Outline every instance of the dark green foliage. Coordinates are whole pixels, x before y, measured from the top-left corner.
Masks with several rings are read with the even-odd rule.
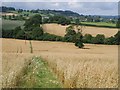
[[[25,31],[24,30],[20,30],[16,35],[16,38],[19,39],[25,39],[26,38],[25,33]]]
[[[84,47],[83,43],[83,39],[82,41],[83,37],[82,33],[78,32],[77,34],[73,28],[73,26],[68,26],[70,27],[66,28],[66,33],[64,37],[64,41],[68,42],[72,42],[76,44],[74,45],[80,48],[83,48]]]
[[[5,38],[13,38],[13,30],[6,30],[2,29],[2,37]]]
[[[66,18],[61,16],[58,20],[58,24],[65,25],[69,25],[70,24],[70,20]]]
[[[104,44],[110,45],[114,45],[115,43],[115,38],[112,36],[108,38],[106,38],[105,37]]]
[[[39,25],[42,24],[42,19],[41,15],[37,14],[35,15],[29,19],[27,20],[26,21],[24,25],[26,29],[30,28],[31,27],[41,26]]]
[[[78,48],[83,48],[84,46],[84,44],[80,41],[79,40],[75,42],[75,46],[80,47]]]
[[[73,30],[73,26],[70,26],[66,28],[66,33],[64,37],[64,41],[69,42],[75,42],[75,37],[76,39],[75,35],[76,37],[76,33],[74,29]]]
[[[83,40],[83,36],[79,31],[76,35],[75,46],[80,47],[78,48],[83,48],[84,46],[83,42],[82,38]]]
[[[12,18],[11,14],[10,16],[9,14],[9,20],[13,19]]]
[[[120,28],[120,19],[119,17],[116,25],[116,27]]]
[[[75,19],[75,25],[79,25],[80,24],[80,20],[79,19]]]
[[[22,30],[20,26],[16,27],[13,31],[13,38],[16,38],[17,33]]]
[[[23,11],[23,9],[18,9],[18,13],[22,13]]]
[[[92,43],[93,36],[90,34],[85,34],[83,38],[83,42],[86,43]]]
[[[71,19],[65,18],[67,17],[56,15],[58,16],[53,16],[49,17],[49,23],[57,23],[63,25],[67,25],[71,23],[70,20]]]
[[[32,39],[34,39],[35,40],[43,35],[43,29],[40,27],[36,27],[34,28],[33,29],[31,35]]]
[[[4,12],[15,11],[15,8],[13,7],[7,7],[3,6],[1,7],[0,8],[0,13],[1,11]]]
[[[39,38],[39,40],[48,41],[62,41],[63,39],[63,37],[51,34],[47,33],[45,33],[42,35],[43,36]]]
[[[118,33],[114,36],[115,38],[115,44],[119,45],[120,43],[120,31],[118,31]]]
[[[44,18],[43,20],[43,24],[48,23],[49,23],[49,19],[48,18]]]
[[[95,35],[97,36],[93,38],[92,42],[95,44],[104,44],[105,36],[101,34],[97,34],[99,35]]]

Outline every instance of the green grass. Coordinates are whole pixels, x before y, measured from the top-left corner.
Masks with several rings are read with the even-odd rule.
[[[13,20],[2,20],[2,28],[6,30],[14,29],[15,27],[19,26],[23,26],[23,25],[25,21]]]
[[[20,87],[27,88],[61,88],[62,86],[61,84],[57,79],[54,73],[51,71],[50,70],[48,67],[47,63],[42,59],[39,57],[33,57],[31,64],[28,66],[23,77],[22,76],[18,86]]]
[[[116,26],[116,24],[103,22],[80,22],[84,25],[90,26],[103,27],[114,28],[118,28]]]

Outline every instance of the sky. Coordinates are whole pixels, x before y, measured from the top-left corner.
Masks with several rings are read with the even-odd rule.
[[[44,9],[59,10],[70,10],[76,12],[80,14],[87,15],[110,15],[115,16],[113,15],[118,15],[118,2],[112,2],[112,0],[111,1],[110,3],[110,0],[109,1],[109,3],[107,0],[102,2],[98,2],[97,0],[92,0],[92,2],[85,2],[77,1],[73,1],[69,2],[71,1],[61,2],[53,0],[55,1],[53,2],[54,1],[46,2],[41,2],[39,1],[37,2],[34,0],[34,2],[30,2],[33,0],[25,2],[17,2],[14,0],[11,2],[10,2],[6,0],[4,1],[6,2],[2,2],[2,5],[7,6],[15,7],[17,9],[21,8],[22,9]]]

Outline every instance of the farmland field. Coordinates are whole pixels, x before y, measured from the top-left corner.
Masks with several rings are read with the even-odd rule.
[[[116,26],[116,24],[103,22],[82,22],[80,23],[85,24],[89,26],[90,25],[101,27],[106,27],[115,28]]]
[[[25,21],[12,20],[2,20],[2,28],[6,30],[14,29],[15,27],[19,26],[23,26],[24,22]]]
[[[114,36],[118,31],[118,29],[112,28],[104,28],[94,27],[86,26],[84,27],[83,28],[83,32],[82,30],[83,35],[88,34],[90,34],[94,36],[98,34],[103,34],[107,37]],[[63,26],[56,24],[44,24],[43,27],[44,31],[49,33],[61,36],[64,36],[66,31],[66,27],[69,27],[67,26]]]
[[[34,56],[40,56],[47,62],[48,62],[49,69],[51,69],[57,76],[59,80],[63,83],[63,87],[67,87],[90,88],[109,88],[117,88],[118,86],[118,60],[118,46],[116,45],[103,45],[85,44],[85,49],[79,49],[76,47],[75,47],[73,43],[58,42],[40,41],[32,41],[33,51],[32,55],[31,53],[30,55],[29,41],[13,39],[2,39],[2,55],[3,61],[2,65],[3,69],[3,73],[4,77],[7,77],[7,79],[4,79],[5,81],[11,79],[13,76],[14,78],[14,72],[20,72],[21,68],[24,67],[25,63],[26,61],[27,63],[27,59]]]

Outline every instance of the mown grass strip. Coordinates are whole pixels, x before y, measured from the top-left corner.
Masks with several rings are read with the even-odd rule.
[[[28,66],[26,70],[26,72],[23,77],[22,76],[18,86],[20,87],[27,88],[60,88],[62,87],[61,83],[57,80],[57,78],[52,71],[50,71],[47,64],[42,58],[38,57],[34,57],[33,56],[32,61]]]

